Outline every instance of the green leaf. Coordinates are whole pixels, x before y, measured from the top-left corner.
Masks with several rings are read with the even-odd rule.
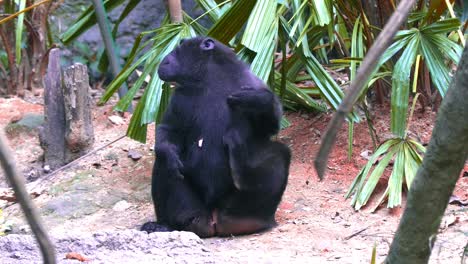
[[[16,64],[19,65],[21,61],[21,54],[22,40],[24,21],[24,13],[19,14],[17,20],[17,25],[15,29],[15,54]],[[26,0],[19,0],[19,9],[18,11],[25,9],[26,4]]]
[[[333,10],[332,5],[330,0],[315,0],[310,2],[311,6],[313,10],[313,16],[309,16],[315,20],[316,20],[314,24],[321,26],[329,25],[332,21],[332,15],[333,17],[332,10]]]
[[[303,54],[307,57],[313,57],[307,36],[306,31],[307,27],[312,21],[306,18],[310,17],[307,13],[307,1],[292,0],[292,5],[294,13],[293,17],[290,19],[295,22],[292,26],[289,34],[291,39],[294,39],[294,36],[297,36],[297,40],[293,42],[298,47],[301,49]]]
[[[284,97],[286,101],[290,100],[291,101],[297,102],[307,109],[312,110],[317,110],[323,112],[327,110],[326,106],[318,102],[313,99],[306,93],[301,89],[300,89],[294,84],[287,80],[286,83],[286,89]],[[275,71],[275,78],[274,89],[276,93],[279,93],[281,86],[281,74]]]
[[[421,28],[421,30],[422,34],[429,35],[440,34],[444,34],[452,31],[456,31],[458,30],[460,26],[460,22],[458,18],[450,18],[445,20],[437,21]]]
[[[366,204],[369,199],[385,169],[395,154],[400,149],[401,143],[397,145],[392,147],[389,151],[380,161],[375,167],[368,179],[361,192],[357,194],[357,198],[355,206],[355,210],[359,210],[359,209]]]
[[[410,189],[411,185],[419,167],[421,163],[421,158],[417,152],[413,150],[410,144],[405,144],[404,149],[405,160],[404,165],[404,174],[406,183],[408,190]]]
[[[290,126],[291,125],[289,121],[283,116],[281,119],[280,124],[280,128],[283,129],[284,129]]]
[[[344,94],[338,85],[328,73],[316,59],[312,56],[308,57],[303,54],[302,59],[307,71],[319,89],[321,93],[334,109],[336,110],[341,102]],[[354,112],[350,114],[352,121],[359,122],[359,116]]]
[[[421,39],[421,52],[424,57],[424,61],[429,70],[431,77],[432,81],[438,90],[442,97],[444,97],[451,79],[449,73],[450,70],[448,68],[445,64],[444,57],[440,50],[433,44],[430,37],[429,38],[423,35]]]
[[[354,205],[359,193],[361,192],[365,179],[367,176],[373,165],[377,160],[380,156],[389,151],[392,147],[400,142],[400,140],[398,139],[391,139],[386,141],[378,147],[374,154],[371,157],[364,167],[361,170],[351,185],[350,189],[348,191],[344,197],[349,198],[352,193],[355,192],[356,194],[353,200],[352,204]]]
[[[436,34],[438,35],[433,35],[429,37],[432,43],[440,49],[443,54],[453,62],[453,63],[458,64],[459,60],[460,60],[463,49],[460,45],[452,41],[445,36],[441,34]]]
[[[415,148],[411,148],[418,152],[423,153],[425,153],[426,149],[422,144],[414,140],[410,139],[407,141]]]
[[[261,44],[263,44],[262,48],[259,51],[255,57],[251,65],[251,70],[261,79],[266,83],[270,75],[275,56],[275,52],[277,44],[276,40],[278,31],[278,20],[276,20],[271,24],[269,25],[267,34],[264,37]]]
[[[276,15],[277,0],[264,0],[262,1],[258,1],[253,10],[249,18],[246,26],[241,40],[241,44],[249,49],[258,53],[262,51],[267,45],[272,46],[271,42],[277,42],[273,38],[277,33],[278,27],[278,23]]]
[[[402,185],[405,174],[405,169],[404,171],[406,161],[405,156],[404,148],[405,144],[403,141],[397,149],[397,151],[393,169],[392,173],[389,179],[388,185],[389,189],[388,198],[388,203],[387,207],[392,208],[396,206],[401,204]]]
[[[395,66],[394,69],[392,84],[391,109],[391,129],[392,133],[399,137],[403,138],[405,135],[406,122],[409,99],[409,88],[411,69],[418,53],[418,48],[420,41],[416,34],[409,42]]]
[[[120,15],[118,19],[114,24],[114,26],[112,32],[112,36],[114,40],[117,38],[118,28],[121,23],[136,6],[140,1],[141,0],[130,0],[125,7],[125,8]],[[104,72],[108,69],[109,65],[107,54],[104,50],[101,54],[98,66],[99,71]]]
[[[97,22],[94,8],[91,4],[78,18],[75,22],[73,22],[69,28],[60,36],[61,41],[66,45],[67,45],[78,37],[84,32],[93,26]],[[105,10],[109,12],[118,6],[125,2],[123,0],[105,0],[103,3]]]
[[[206,11],[208,16],[211,20],[211,21],[215,22],[221,17],[224,12],[225,9],[221,9],[219,5],[213,0],[197,0],[196,2]],[[230,7],[230,2],[223,6],[226,7]],[[223,2],[224,3],[227,1]]]
[[[140,119],[141,121],[141,116],[143,112],[145,104],[148,94],[148,90],[145,90],[145,91],[142,97],[137,104],[137,105],[130,121],[127,131],[127,135],[131,138],[140,142],[144,143],[146,142],[147,132],[147,125],[145,124],[141,124]]]
[[[216,23],[207,33],[207,35],[217,39],[218,40],[223,43],[226,44],[238,33],[249,17],[257,1],[258,0],[237,0],[231,7],[228,11],[226,11],[223,15]]]

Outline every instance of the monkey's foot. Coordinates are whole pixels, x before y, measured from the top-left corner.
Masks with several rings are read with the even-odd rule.
[[[158,222],[148,222],[144,224],[143,225],[140,229],[142,231],[146,231],[147,233],[160,232],[168,232],[173,231],[171,228],[165,225],[157,223]]]

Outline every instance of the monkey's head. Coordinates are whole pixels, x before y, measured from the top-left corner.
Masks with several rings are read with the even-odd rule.
[[[210,69],[215,69],[222,65],[225,67],[230,64],[238,64],[239,62],[235,54],[230,48],[211,38],[207,37],[195,37],[197,38],[186,39],[182,40],[179,46],[177,47],[163,59],[159,66],[158,73],[160,79],[167,82],[188,83],[198,82],[204,80],[207,76],[208,72],[212,74]]]

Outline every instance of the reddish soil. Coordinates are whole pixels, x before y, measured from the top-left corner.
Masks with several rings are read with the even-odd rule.
[[[331,114],[319,114],[295,112],[286,115],[292,125],[280,132],[279,139],[291,147],[293,155],[288,186],[277,214],[278,227],[264,233],[236,238],[215,238],[204,240],[211,250],[237,255],[247,249],[279,256],[288,256],[290,260],[323,260],[334,263],[369,263],[373,244],[377,245],[378,260],[383,260],[402,212],[402,208],[388,209],[383,206],[375,213],[370,213],[369,209],[373,207],[386,186],[384,179],[378,185],[377,194],[372,196],[368,206],[356,213],[350,206],[350,200],[345,200],[344,195],[355,177],[367,160],[360,154],[366,150],[373,151],[372,143],[365,121],[355,125],[353,145],[353,154],[350,161],[347,157],[347,125],[339,131],[337,141],[329,159],[326,179],[320,182],[312,165],[322,137],[331,118]],[[91,168],[96,171],[96,181],[112,183],[108,188],[130,193],[136,182],[149,186],[153,156],[150,150],[154,142],[154,126],[150,126],[146,145],[127,139],[121,140],[70,168],[58,173],[57,181],[66,178],[70,173]],[[438,240],[441,244],[431,260],[435,263],[458,263],[463,248],[467,240],[468,215],[465,207],[457,205],[449,205],[446,214],[447,220],[457,216],[457,221],[444,220],[446,225],[442,230]],[[61,224],[61,228],[72,228],[85,231],[95,231],[102,228],[134,228],[153,217],[152,206],[149,202],[142,202],[103,223],[98,216],[81,219],[74,219],[68,223]],[[113,115],[111,103],[103,107],[95,107],[94,118],[96,141],[96,148],[124,134],[130,117],[123,117],[124,124],[118,125],[111,123],[107,117]],[[40,166],[40,153],[30,151],[32,147],[38,148],[37,134],[21,134],[10,138],[20,170],[26,173],[32,168]],[[5,99],[0,98],[0,127],[17,120],[26,113],[42,113],[42,105],[35,103],[29,103],[19,98]],[[411,135],[419,139],[424,144],[428,143],[435,118],[435,114],[429,110],[423,111],[417,109],[410,127]],[[389,110],[386,105],[372,110],[375,128],[382,141],[389,137]],[[460,177],[454,193],[463,202],[468,201],[468,177]],[[136,162],[129,159],[126,154],[129,149],[139,149],[143,154],[143,158]],[[35,200],[39,205],[47,199],[48,194],[38,196]],[[103,157],[110,154],[117,155],[114,162]],[[97,159],[100,164],[98,169],[94,165]],[[464,169],[465,175],[468,171],[468,163]],[[8,215],[10,207],[4,210]]]

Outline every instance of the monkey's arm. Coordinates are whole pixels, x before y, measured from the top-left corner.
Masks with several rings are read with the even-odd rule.
[[[233,181],[236,188],[240,190],[245,190],[244,178],[243,176],[248,174],[248,170],[250,157],[246,140],[245,136],[241,134],[240,128],[231,128],[226,133],[223,138],[224,143],[227,148],[229,160],[229,164]]]
[[[228,104],[233,111],[243,114],[250,122],[254,135],[262,137],[269,137],[277,133],[280,128],[280,121],[282,114],[282,107],[276,95],[271,92],[268,88],[260,87],[261,88],[243,87],[241,90],[229,96],[227,100]]]
[[[183,178],[181,172],[183,165],[180,159],[180,154],[182,150],[183,144],[182,146],[183,136],[181,133],[182,129],[180,128],[178,123],[178,119],[172,113],[170,108],[166,113],[162,123],[157,126],[156,133],[156,139],[155,150],[157,162],[163,162],[169,171],[171,171],[176,177]]]

